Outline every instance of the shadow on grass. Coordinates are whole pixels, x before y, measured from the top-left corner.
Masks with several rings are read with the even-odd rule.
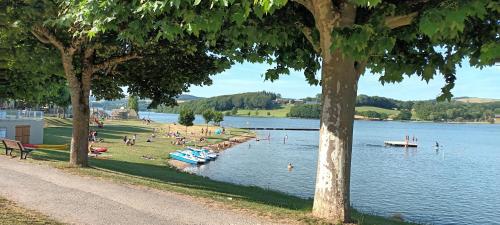
[[[68,151],[56,150],[51,150],[37,149],[31,153],[31,157],[35,160],[45,161],[62,162],[66,161],[67,163],[69,160],[69,153]]]
[[[146,129],[141,127],[128,125],[109,125],[109,126],[102,128],[97,129],[92,127],[90,128],[97,130],[98,134],[98,138],[109,139],[114,139],[121,140],[125,136],[129,136],[135,133],[152,133],[152,129]],[[69,144],[71,140],[72,130],[72,126],[63,126],[59,127],[51,127],[45,128],[44,133],[44,142],[52,144]]]
[[[45,120],[46,124],[50,126],[70,126],[72,125],[72,121],[68,119],[64,119],[54,118],[46,117]]]
[[[188,188],[192,190],[199,191],[199,195],[211,196],[230,197],[234,199],[241,199],[246,201],[268,205],[288,209],[306,211],[311,210],[312,205],[312,201],[288,195],[284,193],[264,189],[259,187],[251,186],[244,186],[211,180],[207,178],[185,173],[179,172],[172,168],[164,166],[138,163],[109,159],[104,160],[91,160],[92,169],[111,171],[134,176],[139,177],[147,181],[153,181],[161,184],[165,184],[181,188]],[[69,152],[65,151],[49,150],[38,150],[32,156],[35,160],[68,162],[69,157]]]

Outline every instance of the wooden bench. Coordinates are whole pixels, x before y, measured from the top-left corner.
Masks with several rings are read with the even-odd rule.
[[[21,153],[21,159],[26,159],[27,155],[35,149],[31,148],[24,147],[20,141],[6,139],[2,139],[2,144],[3,142],[6,151],[6,155],[8,155],[12,156],[12,152],[14,149],[18,149]]]

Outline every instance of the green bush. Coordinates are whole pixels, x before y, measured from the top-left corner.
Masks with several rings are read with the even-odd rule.
[[[192,126],[195,118],[194,112],[193,111],[189,109],[183,108],[180,112],[178,121],[179,123],[180,124],[186,126]]]

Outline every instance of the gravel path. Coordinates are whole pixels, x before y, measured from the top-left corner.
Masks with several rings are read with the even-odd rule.
[[[12,158],[0,156],[0,195],[16,202],[24,207],[35,210],[52,217],[61,222],[73,224],[90,224],[94,225],[107,224],[135,225],[142,224],[255,224],[271,224],[273,223],[264,219],[231,210],[222,209],[196,202],[193,198],[175,193],[128,185],[124,185],[89,177],[83,177],[69,174],[48,166],[22,162],[17,158]]]

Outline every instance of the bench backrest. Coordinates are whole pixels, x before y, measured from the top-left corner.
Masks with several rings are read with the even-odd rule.
[[[16,149],[23,150],[24,148],[22,144],[21,143],[21,142],[14,140],[6,139],[2,139],[3,145],[4,143],[5,148]]]

